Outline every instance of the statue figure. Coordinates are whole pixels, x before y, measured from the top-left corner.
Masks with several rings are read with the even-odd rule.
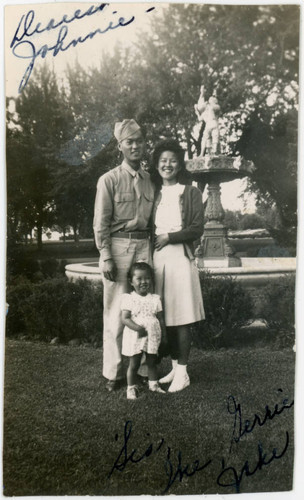
[[[194,108],[199,121],[205,121],[205,127],[202,140],[201,149],[201,156],[219,153],[219,131],[218,120],[220,109],[216,95],[211,96],[207,102],[205,99],[205,89],[203,84],[200,88],[200,95],[197,104],[194,105]]]

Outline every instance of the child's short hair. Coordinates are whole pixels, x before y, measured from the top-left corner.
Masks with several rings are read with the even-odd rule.
[[[134,262],[131,266],[128,272],[128,277],[129,281],[131,281],[133,277],[136,270],[144,270],[148,271],[153,282],[154,280],[154,275],[153,270],[149,264],[145,262]]]

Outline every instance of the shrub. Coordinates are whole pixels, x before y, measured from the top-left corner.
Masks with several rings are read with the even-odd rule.
[[[49,258],[47,259],[41,260],[40,265],[40,269],[41,271],[45,277],[55,277],[59,272],[59,265],[58,261],[54,258]]]
[[[225,210],[224,223],[227,228],[231,230],[236,230],[240,229],[240,221],[242,218],[241,212],[237,211]]]
[[[25,254],[22,249],[18,247],[9,253],[7,259],[7,271],[8,279],[12,279],[17,276],[23,276],[29,279],[31,279],[36,272],[40,271],[40,267],[38,261],[30,256]]]
[[[19,284],[14,283],[8,288],[7,301],[10,305],[10,311],[7,318],[7,335],[14,335],[23,333],[30,339],[49,341],[55,337],[59,337],[60,341],[65,343],[74,338],[89,342],[100,343],[102,336],[102,290],[101,285],[95,285],[86,280],[79,280],[75,282],[70,282],[66,278],[47,278],[43,282],[33,283],[21,279]]]
[[[27,278],[23,277],[19,277],[18,279],[13,280],[10,286],[8,286],[6,296],[6,301],[9,305],[9,312],[6,319],[6,332],[8,336],[13,336],[23,334],[26,330],[26,320],[25,316],[24,307],[25,302],[30,296],[33,292],[33,285]]]
[[[241,219],[240,224],[240,229],[244,230],[251,229],[258,229],[265,228],[265,222],[262,217],[254,213],[252,214],[247,214]]]
[[[266,299],[263,303],[261,311],[261,316],[268,322],[269,326],[278,328],[278,329],[289,332],[294,332],[295,322],[295,276],[291,275],[285,275],[284,277],[266,287],[264,292]]]
[[[245,324],[253,316],[253,305],[252,300],[249,294],[240,283],[230,276],[224,277],[214,277],[208,272],[201,272],[200,277],[206,317],[197,330],[195,337],[197,345],[201,345],[206,335],[209,341],[216,343],[216,339],[222,335]]]
[[[55,257],[43,258],[39,259],[37,253],[33,254],[31,250],[20,245],[18,246],[8,248],[7,265],[7,281],[9,282],[16,279],[17,277],[22,276],[32,281],[36,282],[46,278],[65,275],[65,265],[67,262],[63,260],[58,261]]]
[[[79,326],[81,334],[81,338],[87,342],[91,343],[95,346],[102,346],[103,318],[103,287],[102,283],[92,283],[86,280],[78,280],[78,285],[81,286],[83,291],[81,300],[79,306]]]

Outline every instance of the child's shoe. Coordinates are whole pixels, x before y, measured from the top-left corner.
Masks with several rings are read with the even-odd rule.
[[[137,399],[138,395],[138,390],[136,385],[132,385],[134,386],[128,386],[127,389],[127,399],[129,400],[133,400]]]
[[[159,383],[156,381],[149,381],[149,389],[150,391],[164,394],[165,392],[164,390],[160,388]]]

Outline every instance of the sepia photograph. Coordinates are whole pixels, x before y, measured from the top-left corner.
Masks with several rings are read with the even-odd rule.
[[[301,2],[227,2],[182,2],[6,2],[2,7],[4,31],[3,196],[3,284],[2,491],[3,497],[181,495],[227,495],[265,494],[249,498],[292,498],[299,478],[303,438],[295,409],[301,393],[298,354],[301,325],[299,319],[299,283],[300,171],[300,32]]]

